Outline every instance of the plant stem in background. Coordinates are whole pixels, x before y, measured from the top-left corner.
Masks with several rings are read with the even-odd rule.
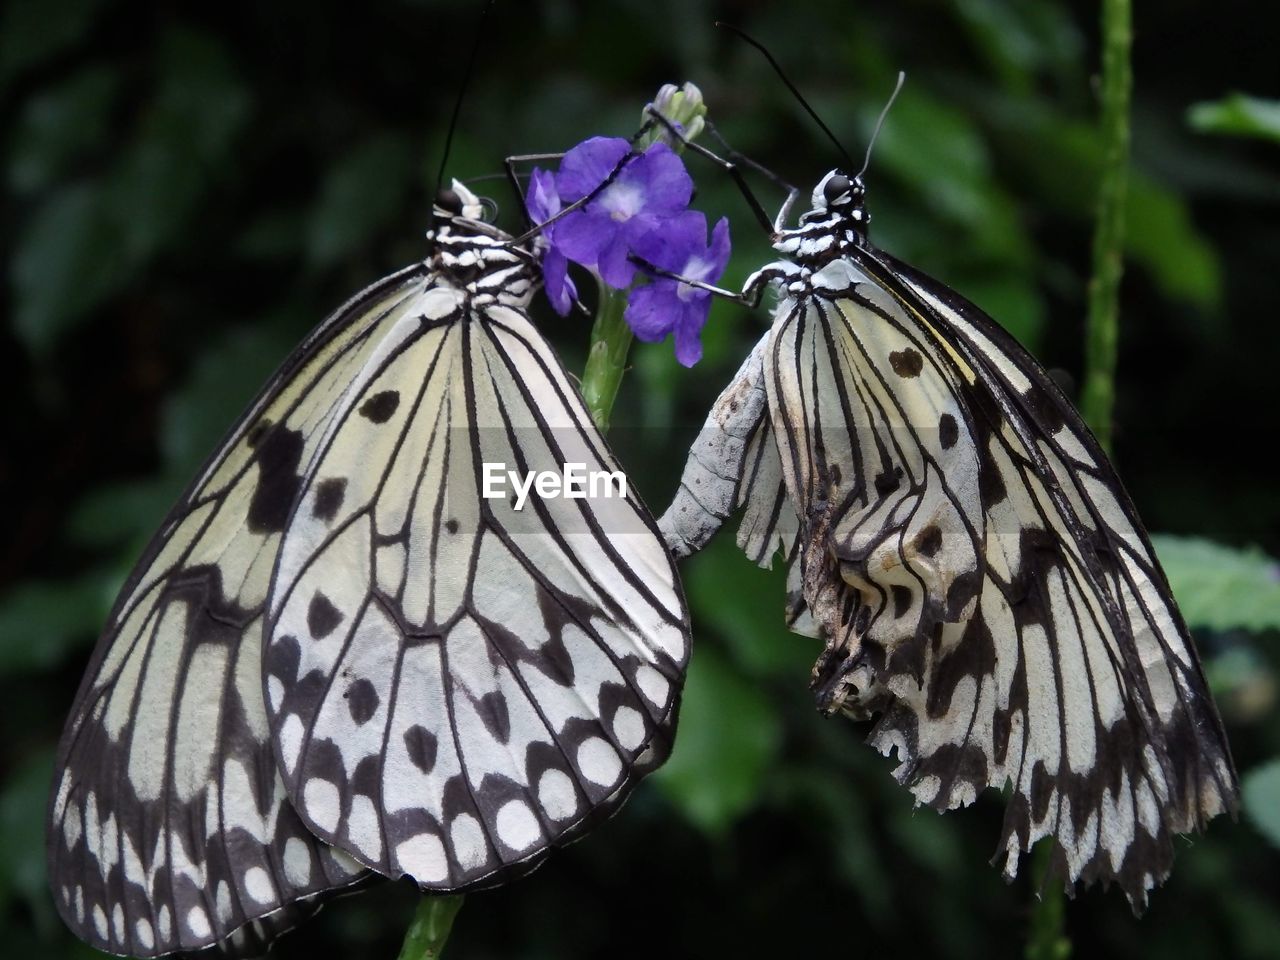
[[[430,895],[421,897],[403,941],[398,960],[438,960],[450,933],[454,920],[464,901],[463,895]]]
[[[1132,80],[1130,58],[1132,32],[1130,0],[1102,0],[1102,73],[1101,132],[1103,156],[1093,247],[1093,275],[1090,282],[1082,402],[1082,412],[1104,449],[1110,449],[1118,331],[1118,290],[1123,270],[1124,219],[1129,159],[1129,117]]]
[[[1130,55],[1132,34],[1130,0],[1101,0],[1102,71],[1101,134],[1103,154],[1093,247],[1093,270],[1089,290],[1082,400],[1082,414],[1105,450],[1110,449],[1119,322],[1118,293],[1123,270],[1124,217],[1128,174],[1131,76]],[[1071,955],[1072,945],[1064,930],[1065,904],[1063,889],[1056,880],[1049,880],[1032,906],[1026,954],[1027,960],[1064,960]],[[1033,854],[1033,876],[1043,883],[1049,869],[1052,846],[1043,840]]]
[[[607,432],[611,413],[626,367],[626,361],[634,335],[623,317],[628,293],[611,289],[601,283],[599,309],[592,328],[589,352],[581,383],[582,393],[594,422],[602,432]]]
[[[1026,960],[1068,960],[1072,953],[1072,945],[1064,930],[1065,912],[1065,896],[1061,883],[1056,880],[1046,880],[1051,864],[1052,845],[1048,837],[1040,841],[1033,850],[1031,861],[1031,875],[1033,882],[1041,884],[1041,891],[1032,904],[1027,942],[1025,953]]]
[[[627,292],[612,290],[601,283],[599,309],[592,328],[589,352],[581,383],[582,392],[593,420],[602,432],[608,431],[610,414],[624,373],[633,335],[623,316],[627,300]],[[448,939],[454,920],[464,901],[463,895],[451,896],[426,895],[420,899],[413,919],[405,935],[398,960],[438,960]]]

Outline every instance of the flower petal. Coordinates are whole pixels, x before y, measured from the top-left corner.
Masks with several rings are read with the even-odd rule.
[[[727,218],[722,217],[716,224],[713,230],[708,253],[710,261],[715,265],[713,273],[703,278],[709,282],[715,282],[720,278],[728,262],[731,250],[729,231],[729,224]]]
[[[692,367],[702,358],[702,347],[700,335],[710,309],[710,296],[684,303],[674,328],[675,354],[677,361],[685,367]]]
[[[602,250],[614,240],[617,233],[616,225],[606,214],[592,210],[589,205],[588,208],[569,213],[555,225],[555,245],[568,259],[588,267],[594,267]]]
[[[685,210],[692,196],[692,181],[681,159],[665,143],[657,142],[650,146],[644,154],[626,168],[623,175],[628,179],[643,183],[645,187],[647,211],[656,214],[672,214]]]
[[[560,316],[567,316],[577,295],[576,285],[567,272],[567,260],[557,249],[550,248],[543,260],[544,283],[545,291],[549,301]]]
[[[534,168],[531,175],[525,202],[528,215],[535,224],[543,224],[561,210],[561,201],[556,187],[555,174],[550,171]]]
[[[621,138],[593,137],[576,146],[566,153],[562,160],[556,180],[559,195],[565,204],[581,199],[601,184],[630,150],[628,142]],[[634,164],[628,164],[628,169]]]
[[[650,217],[634,228],[638,233],[648,224],[651,228],[631,241],[637,255],[655,265],[674,272],[682,272],[689,260],[705,251],[706,225],[705,215],[697,211],[686,211],[661,219]]]
[[[671,332],[680,313],[680,304],[674,293],[674,283],[660,279],[631,291],[623,317],[639,340],[646,342],[656,342],[662,340]]]
[[[600,276],[607,285],[619,290],[625,289],[632,281],[637,268],[629,259],[631,248],[623,231],[614,230],[608,240],[600,251],[595,264]]]

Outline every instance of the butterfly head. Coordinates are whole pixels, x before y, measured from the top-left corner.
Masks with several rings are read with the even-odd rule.
[[[434,201],[434,209],[437,219],[451,221],[456,219],[476,221],[484,221],[486,217],[486,203],[455,178],[449,187],[441,187]]]
[[[847,218],[859,224],[865,224],[867,220],[865,209],[865,188],[860,175],[851,177],[838,168],[829,172],[818,184],[813,191],[811,200],[813,212],[824,219],[833,214]]]

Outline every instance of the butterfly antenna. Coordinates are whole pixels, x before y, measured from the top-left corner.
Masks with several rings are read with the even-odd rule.
[[[868,143],[863,164],[856,177],[860,178],[868,169],[873,148],[889,111],[893,105],[905,82],[905,71],[899,71],[894,89],[881,111]]]
[[[435,200],[442,188],[453,138],[457,125],[461,108],[477,58],[481,41],[490,10],[496,0],[488,0],[483,7],[474,33],[474,37],[448,127],[440,164],[436,180],[436,187],[431,199],[431,221],[434,228],[435,214]]]
[[[852,161],[848,153],[835,135],[805,99],[796,86],[787,76],[781,66],[765,46],[737,27],[721,21],[715,21],[715,26],[729,30],[762,53],[787,88],[834,145],[845,161],[847,168],[852,169]]]

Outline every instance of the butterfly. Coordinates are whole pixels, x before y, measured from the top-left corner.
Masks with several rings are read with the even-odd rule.
[[[744,295],[757,301],[766,288],[778,293],[772,324],[715,403],[689,456],[677,495],[658,523],[675,555],[683,557],[701,548],[735,509],[744,511],[737,542],[762,567],[780,553],[788,565],[786,620],[791,630],[824,640],[810,683],[822,712],[875,719],[868,742],[899,761],[893,775],[921,802],[942,811],[968,804],[986,787],[1010,788],[998,852],[1011,880],[1022,852],[1050,836],[1055,867],[1068,883],[1116,882],[1137,910],[1172,867],[1173,838],[1237,806],[1237,782],[1225,735],[1192,642],[1135,509],[1099,444],[1055,383],[1025,349],[974,304],[870,243],[863,180],[836,168],[821,179],[795,229],[774,228],[774,247],[784,257],[748,278]]]
[[[537,284],[536,257],[484,220],[482,202],[457,181],[438,198],[428,257],[373,284],[342,306],[304,340],[254,400],[174,508],[125,584],[89,664],[59,746],[48,823],[49,876],[60,913],[80,938],[106,951],[144,957],[207,947],[256,947],[293,924],[329,893],[377,875],[412,877],[424,890],[464,890],[520,875],[615,807],[669,749],[689,646],[688,614],[675,569],[650,514],[634,493],[588,498],[515,497],[486,489],[492,464],[531,474],[572,465],[613,474],[618,464],[562,366],[525,311]]]

